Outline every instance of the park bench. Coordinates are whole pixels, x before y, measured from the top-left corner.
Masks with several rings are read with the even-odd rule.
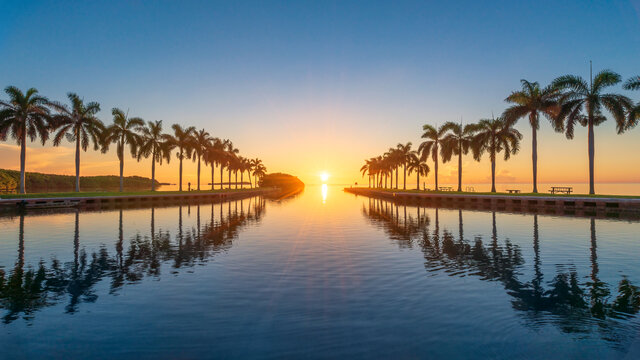
[[[553,186],[555,187],[550,187],[552,188],[548,191],[552,194],[562,193],[569,194],[573,191],[573,188],[571,187],[557,187]]]
[[[512,194],[516,193],[515,194],[521,193],[521,190],[517,189],[507,189],[508,193]]]

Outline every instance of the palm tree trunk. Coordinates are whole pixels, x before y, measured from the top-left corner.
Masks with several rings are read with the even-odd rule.
[[[120,192],[123,192],[123,184],[124,186],[123,179],[124,160],[124,151],[121,151],[120,155],[119,153],[120,161],[120,185],[119,183],[120,188]]]
[[[26,142],[26,127],[27,126],[23,127],[21,143],[20,162],[20,191],[21,195],[26,193],[25,186],[25,176]]]
[[[238,179],[237,174],[238,176],[238,171],[236,170],[234,171],[235,179],[235,189],[238,189]]]
[[[533,177],[533,193],[538,193],[537,184],[537,129],[534,127],[532,127],[532,155]]]
[[[244,171],[241,171],[241,179],[240,184],[242,190],[244,185],[243,177]]]
[[[152,179],[151,187],[151,191],[155,191],[155,160],[156,156],[155,151],[154,149],[152,156],[152,176],[151,181]]]
[[[496,192],[495,181],[495,163],[496,161],[494,156],[491,161],[491,171],[492,183],[492,187],[491,192]]]
[[[179,168],[179,191],[182,191],[182,176],[183,162],[182,149],[180,152],[179,159],[180,157]]]
[[[396,180],[395,189],[398,189],[398,179],[399,167],[400,166],[396,167]]]
[[[212,161],[211,164],[211,189],[213,192],[214,188],[214,177],[215,165]]]
[[[223,188],[223,165],[224,164],[220,163],[220,180],[221,182],[220,186],[220,190],[224,189]]]
[[[461,192],[462,190],[461,186],[462,180],[462,150],[461,146],[459,150],[458,169],[458,190],[456,191]]]
[[[201,157],[202,156],[198,155],[198,160],[197,158],[198,163],[197,170],[197,190],[200,191],[200,183],[201,165]]]
[[[437,191],[438,189],[438,159],[437,148],[436,146],[435,159],[435,189],[433,190]]]
[[[589,163],[589,176],[590,190],[589,194],[595,194],[594,183],[594,128],[593,119],[589,119],[588,130],[588,141]]]
[[[416,190],[420,190],[420,185],[419,187],[420,179],[420,172],[419,170],[415,173],[417,173],[417,177]]]
[[[76,146],[75,163],[76,177],[75,186],[75,190],[76,192],[80,192],[80,138],[79,134],[77,134],[76,139]]]
[[[178,186],[178,191],[182,191],[182,158],[180,158],[180,167],[178,177],[180,184]]]
[[[403,165],[404,174],[403,189],[406,190],[407,171],[407,168],[406,161]]]

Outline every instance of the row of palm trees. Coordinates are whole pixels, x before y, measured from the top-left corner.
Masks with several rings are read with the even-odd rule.
[[[454,155],[458,157],[458,191],[462,191],[462,156],[471,152],[475,160],[479,161],[484,154],[488,154],[491,164],[492,192],[496,192],[495,183],[495,168],[497,155],[502,152],[505,160],[519,151],[522,134],[512,127],[521,119],[527,118],[532,129],[532,158],[533,192],[537,194],[537,132],[540,126],[540,118],[543,117],[550,121],[555,131],[564,133],[569,140],[573,138],[576,125],[588,127],[588,146],[590,194],[595,194],[594,179],[594,127],[600,125],[608,118],[605,112],[615,121],[618,135],[636,126],[640,118],[640,102],[636,103],[626,96],[616,93],[607,93],[605,90],[622,82],[622,76],[609,70],[603,70],[594,76],[590,75],[589,81],[574,75],[567,75],[556,78],[550,85],[542,88],[538,82],[521,81],[522,89],[513,92],[504,100],[512,105],[498,118],[482,119],[478,123],[465,125],[448,122],[439,127],[424,124],[422,137],[424,140],[416,151],[410,151],[411,143],[392,148],[383,155],[367,159],[361,169],[362,175],[369,175],[369,187],[387,187],[387,179],[391,178],[389,187],[393,187],[393,172],[396,172],[395,188],[398,188],[398,170],[401,166],[405,173],[403,189],[406,189],[406,173],[417,172],[417,189],[419,189],[419,176],[426,176],[431,169],[424,163],[430,157],[433,162],[435,173],[435,189],[438,190],[438,165],[440,156],[443,163],[450,161]],[[625,82],[622,87],[627,90],[640,90],[640,76],[635,76]]]
[[[505,160],[519,151],[519,145],[522,135],[513,128],[513,124],[508,122],[501,118],[481,119],[477,124],[464,125],[452,122],[448,122],[438,127],[424,124],[422,137],[424,141],[420,144],[417,150],[411,150],[412,143],[400,144],[380,156],[368,159],[361,168],[363,175],[368,175],[375,187],[394,188],[393,178],[394,170],[396,176],[395,189],[399,189],[398,172],[401,166],[404,171],[403,189],[406,189],[406,174],[416,173],[416,189],[420,190],[420,176],[427,176],[432,169],[426,164],[426,159],[431,158],[434,165],[435,181],[435,189],[439,189],[438,180],[438,168],[440,160],[444,163],[451,161],[455,155],[458,159],[458,191],[462,191],[462,157],[472,151],[474,159],[479,161],[485,153],[489,155],[491,163],[492,191],[495,192],[495,165],[498,153],[503,152]],[[389,184],[386,182],[390,178]]]
[[[212,137],[205,129],[197,130],[193,127],[183,127],[178,124],[172,125],[173,135],[164,133],[162,121],[145,121],[138,117],[130,117],[128,113],[118,108],[112,108],[113,123],[107,127],[96,115],[100,110],[100,105],[96,102],[85,103],[76,93],[68,93],[69,105],[49,100],[39,94],[36,89],[31,88],[24,92],[12,85],[4,89],[10,100],[0,100],[0,140],[6,140],[10,136],[15,139],[20,147],[20,179],[19,192],[25,194],[25,167],[27,138],[32,142],[38,139],[44,144],[53,135],[53,145],[58,147],[65,138],[69,141],[75,143],[75,191],[80,192],[80,154],[92,144],[94,150],[100,150],[105,154],[109,149],[110,145],[115,144],[119,161],[120,177],[119,189],[122,193],[123,189],[125,151],[129,151],[132,157],[139,161],[143,158],[151,158],[152,191],[155,191],[155,171],[156,163],[162,165],[163,161],[170,162],[174,149],[179,162],[179,190],[182,191],[183,159],[193,159],[197,164],[197,190],[200,190],[201,163],[211,166],[211,190],[215,189],[214,170],[217,165],[220,171],[220,189],[223,188],[223,169],[228,171],[228,186],[231,187],[231,174],[235,174],[235,188],[238,189],[238,171],[240,175],[240,187],[244,186],[244,173],[248,173],[250,186],[255,186],[251,179],[252,174],[257,187],[258,180],[266,174],[266,168],[259,158],[249,159],[239,155],[239,151],[230,140]]]

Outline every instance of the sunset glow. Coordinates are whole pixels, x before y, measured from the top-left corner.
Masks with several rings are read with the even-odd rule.
[[[640,0],[604,1],[261,1],[92,1],[0,1],[0,229],[0,344],[2,358],[231,358],[429,358],[440,359],[585,358],[640,358],[640,240],[640,63]]]

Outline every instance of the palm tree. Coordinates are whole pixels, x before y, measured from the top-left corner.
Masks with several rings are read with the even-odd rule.
[[[237,173],[239,169],[240,165],[240,157],[234,154],[229,154],[228,159],[227,165],[227,169],[229,174],[229,187],[231,187],[231,173],[235,174],[235,187],[237,190]]]
[[[233,143],[229,140],[225,140],[226,148],[226,152],[225,166],[227,167],[228,177],[228,187],[231,188],[231,173],[235,167],[237,160],[237,155],[240,151],[234,147]],[[237,182],[236,187],[237,189]]]
[[[462,124],[458,124],[453,122],[447,122],[442,126],[449,132],[442,141],[442,150],[443,164],[451,160],[452,155],[458,155],[458,192],[462,192],[462,156],[468,153],[477,127],[473,124],[468,124],[463,127]]]
[[[260,186],[259,185],[259,180],[265,175],[267,170],[265,166],[261,163],[260,163],[253,167],[253,175],[255,178],[256,187]]]
[[[50,112],[47,106],[50,102],[44,97],[40,96],[35,88],[30,88],[24,93],[16,87],[12,86],[5,87],[5,92],[9,97],[8,101],[0,100],[0,140],[5,140],[9,132],[21,148],[20,157],[20,179],[19,192],[22,194],[26,193],[25,188],[26,136],[33,142],[39,137],[43,145],[44,145],[49,136],[50,127],[49,126]]]
[[[250,175],[251,165],[251,160],[243,157],[240,157],[239,165],[239,169],[241,176],[241,180],[240,182],[242,190],[244,187],[244,182],[243,178],[244,174],[245,171],[249,172],[249,176]]]
[[[552,122],[557,131],[562,131],[562,126],[554,121],[560,109],[559,103],[560,93],[559,89],[552,86],[541,88],[538,82],[532,82],[522,79],[521,81],[522,89],[511,93],[504,101],[514,104],[503,112],[502,116],[505,121],[515,123],[521,118],[528,117],[530,125],[532,129],[532,155],[533,177],[533,193],[537,193],[537,131],[539,128],[539,119],[541,114]]]
[[[492,187],[491,192],[496,192],[495,181],[495,167],[497,154],[502,151],[504,152],[504,161],[508,160],[512,154],[516,154],[519,151],[520,141],[522,137],[521,133],[512,127],[513,124],[505,121],[501,118],[495,119],[481,119],[477,125],[477,132],[472,141],[471,147],[475,159],[479,162],[485,151],[490,155],[491,167]]]
[[[382,187],[382,177],[384,170],[384,160],[382,156],[378,156],[372,159],[375,159],[374,173],[376,174],[376,183],[378,188]]]
[[[410,158],[412,151],[411,152],[412,142],[408,142],[405,144],[399,143],[396,148],[396,153],[400,162],[403,167],[404,174],[403,189],[407,190],[406,189],[407,171],[407,164]],[[397,171],[396,169],[396,188],[398,188]]]
[[[629,118],[627,128],[630,128],[635,126],[640,118],[640,102],[629,112]],[[629,90],[640,90],[640,76],[636,76],[629,79],[623,86],[624,89]]]
[[[194,145],[193,141],[192,134],[195,133],[195,128],[191,126],[191,127],[184,128],[178,124],[173,124],[171,128],[175,131],[171,141],[174,147],[178,148],[178,153],[176,154],[179,160],[179,191],[182,191],[183,158],[191,159],[191,155]]]
[[[220,165],[220,190],[224,186],[222,185],[223,177],[223,167],[225,163],[226,155],[226,143],[229,140],[222,140],[218,138],[214,138],[211,144],[207,148],[205,155],[205,159],[212,166],[211,173],[211,181],[212,191],[214,188],[214,171],[215,165]]]
[[[90,102],[86,104],[76,93],[68,93],[67,95],[71,103],[71,107],[58,103],[50,103],[50,106],[58,112],[52,118],[52,128],[56,128],[57,132],[53,139],[53,145],[57,147],[65,136],[69,142],[75,142],[75,168],[76,172],[75,191],[80,192],[80,149],[86,152],[90,142],[94,143],[94,150],[98,150],[101,142],[102,133],[105,128],[103,123],[95,116],[100,110],[100,105],[96,102]]]
[[[423,128],[424,134],[423,132],[422,138],[428,139],[420,144],[418,151],[421,155],[421,158],[424,162],[430,155],[434,161],[435,177],[435,190],[438,191],[438,152],[441,151],[441,147],[444,136],[447,130],[443,125],[437,129],[430,125],[424,125]]]
[[[196,132],[194,131],[192,135],[193,139],[193,151],[194,155],[193,160],[198,162],[197,171],[197,190],[200,191],[200,178],[201,162],[201,158],[205,153],[207,149],[212,143],[213,139],[210,135],[205,129],[200,129],[202,130]]]
[[[174,146],[171,140],[171,136],[162,132],[162,120],[158,121],[149,121],[146,127],[140,128],[141,136],[138,153],[138,159],[151,157],[152,164],[151,177],[152,182],[151,187],[151,191],[155,191],[155,165],[157,161],[161,165],[164,158],[169,163]]]
[[[419,156],[417,152],[412,151],[408,155],[408,160],[407,167],[410,174],[414,172],[416,173],[417,179],[416,186],[416,190],[420,190],[420,177],[421,175],[426,177],[430,171],[429,166],[422,160],[421,156]]]
[[[632,111],[633,103],[628,97],[613,93],[602,93],[605,88],[618,84],[621,80],[620,75],[609,70],[603,70],[594,77],[589,83],[581,77],[572,75],[561,76],[553,81],[552,86],[562,91],[561,108],[556,120],[566,128],[566,137],[571,140],[574,135],[574,130],[576,123],[588,127],[589,180],[590,184],[590,194],[595,194],[594,183],[594,127],[607,120],[602,111],[604,107],[611,114],[616,122],[618,133],[622,133],[627,127],[626,118],[627,111]]]
[[[144,126],[144,120],[138,117],[130,118],[119,108],[112,108],[113,124],[106,128],[103,134],[102,145],[102,153],[107,152],[110,144],[117,143],[117,154],[120,164],[120,192],[123,191],[124,149],[128,144],[133,158],[137,157],[137,149],[140,139],[138,132],[140,127]]]
[[[264,166],[261,159],[257,158],[250,160],[250,166],[249,171],[251,176],[251,172],[253,172],[255,184],[257,188],[258,185],[257,180],[255,173],[255,170],[261,167],[265,167]]]
[[[389,168],[390,176],[390,188],[394,188],[393,177],[395,169],[395,177],[396,183],[395,188],[398,189],[398,169],[400,165],[404,162],[404,156],[399,149],[395,148],[390,148],[385,154],[387,159]]]
[[[361,173],[362,171],[362,176],[368,175],[368,187],[371,188],[371,183],[373,171],[373,162],[374,158],[370,158],[372,159],[365,159],[365,163],[360,169]]]

